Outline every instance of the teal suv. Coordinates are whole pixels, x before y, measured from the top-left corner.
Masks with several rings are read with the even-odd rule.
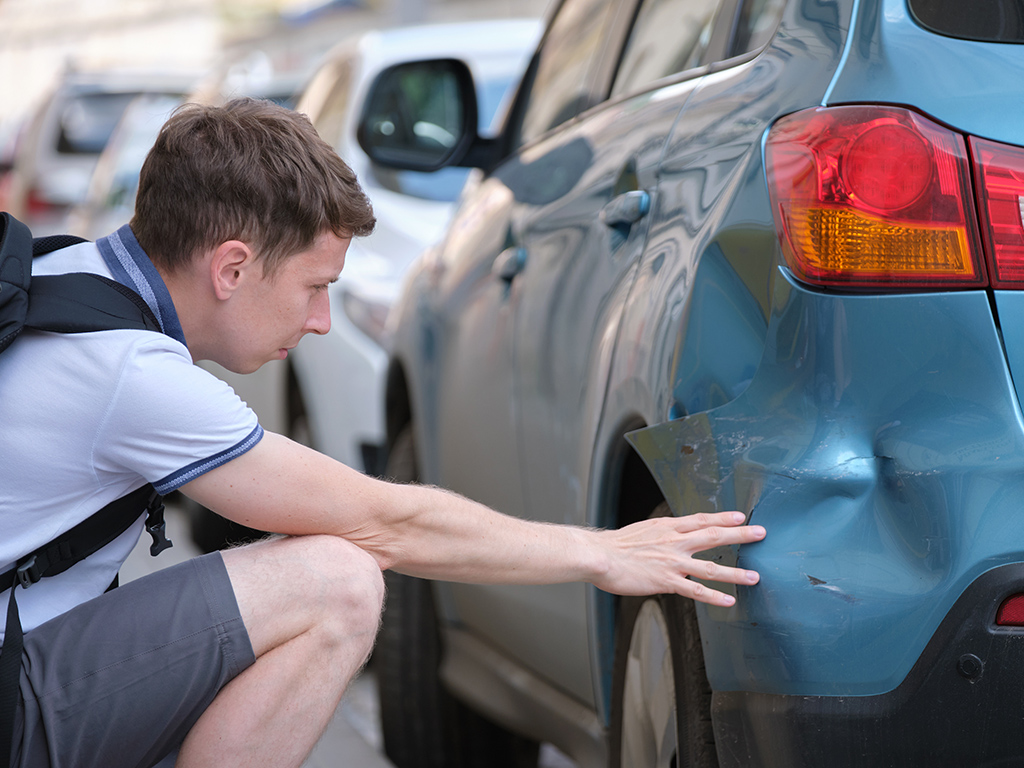
[[[1024,235],[1024,5],[1008,0],[566,0],[558,3],[496,139],[478,138],[473,79],[457,59],[405,62],[380,75],[362,118],[359,139],[377,163],[420,171],[458,164],[477,168],[442,241],[418,258],[389,321],[393,339],[386,395],[391,475],[446,486],[516,516],[613,528],[649,516],[738,508],[769,531],[766,540],[708,555],[761,572],[760,585],[734,588],[736,605],[720,609],[665,596],[620,600],[584,585],[521,587],[434,584],[393,576],[377,662],[387,751],[398,766],[537,765],[539,744],[552,743],[581,766],[808,766],[1024,766]]]

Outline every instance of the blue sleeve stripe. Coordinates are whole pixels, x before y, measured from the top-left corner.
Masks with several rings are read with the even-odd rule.
[[[253,431],[243,440],[234,446],[208,458],[193,463],[154,483],[155,490],[162,495],[168,494],[201,475],[245,453],[257,444],[263,436],[264,432],[263,428],[257,424]]]

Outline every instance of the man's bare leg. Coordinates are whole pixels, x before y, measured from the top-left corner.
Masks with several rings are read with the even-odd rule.
[[[329,535],[275,539],[223,552],[224,560],[257,661],[223,688],[189,733],[182,746],[176,765],[180,768],[246,766],[299,767],[320,738],[334,714],[347,685],[369,657],[377,631],[384,592],[382,576],[375,560],[352,544]]]

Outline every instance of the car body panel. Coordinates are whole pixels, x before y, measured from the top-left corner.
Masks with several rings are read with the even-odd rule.
[[[466,355],[467,365],[459,366],[446,356],[443,367],[447,374],[440,412],[473,424],[486,420],[492,426],[477,439],[442,422],[440,432],[456,438],[441,445],[441,475],[450,485],[507,513],[553,522],[580,524],[586,520],[585,483],[589,467],[575,464],[576,458],[588,456],[594,425],[584,419],[597,411],[605,393],[591,383],[604,380],[611,360],[619,319],[645,240],[650,196],[661,151],[682,104],[700,78],[619,102],[583,123],[533,145],[494,170],[489,181],[505,185],[511,198],[507,237],[494,243],[501,251],[474,248],[465,255],[475,277],[511,249],[523,261],[513,281],[485,277],[480,292],[497,306],[490,318],[463,306],[442,307],[442,313],[484,336],[479,344],[467,343],[463,330],[453,335],[450,354]],[[530,666],[556,672],[552,682],[589,703],[594,703],[589,659],[584,655],[568,657],[558,652],[562,643],[585,647],[589,630],[584,586],[528,587],[452,585],[461,622]],[[496,411],[517,404],[504,428],[495,423]],[[471,457],[478,451],[491,451],[486,474]],[[510,497],[526,488],[520,509],[511,507]],[[512,371],[511,380],[486,378],[501,370]],[[640,207],[616,214],[615,207],[634,203]],[[492,362],[494,348],[511,358]],[[586,302],[558,301],[558,296],[577,297]],[[533,626],[546,626],[550,632],[539,636]],[[462,297],[461,285],[452,285],[452,293]],[[507,453],[496,457],[496,443]]]
[[[788,10],[771,45],[756,57],[705,75],[674,125],[660,165],[648,239],[618,330],[615,364],[610,368],[592,456],[605,457],[628,426],[639,422],[653,424],[720,405],[738,396],[749,383],[763,354],[774,273],[765,254],[775,252],[778,243],[763,179],[761,144],[774,115],[801,108],[827,87],[839,58],[847,18],[825,14],[814,27]],[[611,687],[611,663],[606,651],[615,602],[595,589],[591,594],[591,635],[594,678],[606,709]],[[602,484],[606,482],[597,466],[587,486],[588,522],[610,526]],[[813,62],[798,73],[784,64],[796,56]]]
[[[468,169],[446,169],[433,175],[410,172],[395,173],[373,164],[356,142],[356,126],[369,87],[382,69],[400,61],[449,56],[465,59],[480,82],[481,115],[500,113],[509,86],[516,82],[543,27],[539,20],[528,18],[416,26],[368,32],[340,41],[325,58],[300,97],[296,109],[308,115],[320,134],[353,169],[373,204],[378,221],[374,233],[352,243],[341,278],[328,289],[332,305],[332,330],[323,338],[308,338],[289,355],[306,408],[313,445],[339,461],[363,471],[382,472],[383,466],[368,465],[368,457],[379,455],[386,441],[385,407],[381,401],[387,370],[387,334],[370,335],[344,311],[350,294],[385,311],[395,299],[404,274],[415,257],[443,235]]]

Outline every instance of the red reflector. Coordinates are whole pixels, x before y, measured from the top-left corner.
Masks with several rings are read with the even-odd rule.
[[[961,136],[907,109],[884,106],[848,106],[805,110],[780,119],[770,131],[766,145],[766,172],[781,245],[788,266],[799,279],[812,284],[841,287],[852,286],[886,289],[974,287],[987,285],[970,183],[970,172],[965,141]]]
[[[1002,626],[1024,626],[1024,594],[1019,594],[1010,597],[1004,600],[997,613],[996,624]]]
[[[982,233],[986,251],[992,271],[994,287],[1020,287],[1024,282],[1024,184],[1024,149],[973,138],[971,142],[974,157],[976,179],[982,216]]]

